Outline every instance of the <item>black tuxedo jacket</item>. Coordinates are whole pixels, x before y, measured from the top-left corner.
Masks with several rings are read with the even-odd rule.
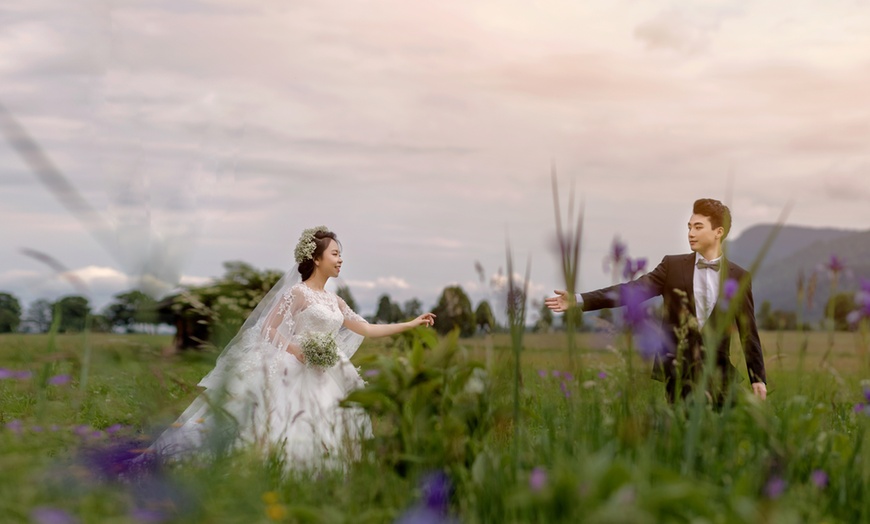
[[[663,347],[654,364],[653,377],[670,381],[675,378],[676,370],[674,366],[678,341],[676,329],[681,326],[681,313],[684,320],[687,314],[694,318],[696,314],[693,284],[695,253],[684,255],[665,256],[660,264],[652,271],[631,282],[581,294],[584,312],[620,306],[621,287],[632,286],[645,300],[657,296],[662,296],[664,309],[662,323],[664,334]],[[726,279],[735,279],[745,291],[734,296],[737,314],[735,318],[747,365],[750,382],[767,382],[762,351],[756,324],[750,274],[738,265],[723,259],[720,275],[720,297],[725,289]],[[726,308],[719,306],[722,302],[718,300],[703,329],[719,329],[722,333],[715,360],[723,380],[733,379],[735,370],[730,360],[730,352],[732,325],[722,325],[727,321]],[[701,332],[690,330],[687,337],[688,351],[681,352],[685,364],[682,369],[687,370],[696,367],[699,350],[703,353]],[[688,362],[684,359],[691,359],[694,351],[696,362]],[[685,298],[677,292],[685,292]]]

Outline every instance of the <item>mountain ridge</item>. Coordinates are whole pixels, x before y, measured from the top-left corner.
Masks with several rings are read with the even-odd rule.
[[[793,311],[802,311],[803,320],[816,321],[823,317],[825,304],[832,292],[847,292],[856,290],[862,278],[870,280],[870,230],[853,230],[833,228],[814,228],[803,226],[784,226],[773,238],[777,226],[773,224],[758,224],[748,229],[726,246],[728,259],[747,269],[751,268],[768,238],[772,238],[768,252],[761,264],[753,272],[753,292],[757,310],[764,301],[770,302],[772,310]],[[798,306],[798,281],[802,274],[805,286],[815,280],[815,292],[811,303]],[[847,268],[839,275],[836,290],[827,266],[835,255]]]

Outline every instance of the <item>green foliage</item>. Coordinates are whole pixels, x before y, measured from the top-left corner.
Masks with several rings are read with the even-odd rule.
[[[384,294],[379,297],[377,310],[373,320],[378,323],[395,323],[401,321],[403,315],[399,304],[392,302],[388,294]]]
[[[171,321],[177,327],[176,344],[177,349],[187,349],[193,347],[202,347],[209,344],[222,347],[235,335],[245,319],[273,286],[279,281],[283,273],[273,270],[259,271],[244,262],[225,262],[225,275],[210,285],[189,288],[183,292],[164,301],[159,313]]]
[[[90,308],[88,299],[82,296],[73,295],[64,297],[54,304],[54,316],[60,318],[58,332],[80,332],[85,329],[90,312]]]
[[[461,287],[457,285],[446,287],[442,292],[435,307],[432,312],[438,317],[434,327],[441,334],[446,334],[458,328],[461,337],[469,337],[475,333],[475,316],[472,310],[470,299]]]
[[[546,332],[550,330],[553,326],[554,318],[552,311],[542,302],[540,306],[538,319],[536,322],[534,327],[535,331]]]
[[[0,333],[16,332],[21,322],[21,305],[17,298],[12,294],[0,292]]]
[[[486,333],[492,332],[497,327],[494,314],[490,304],[487,300],[482,300],[478,305],[474,313],[475,323],[479,331]]]
[[[416,298],[412,298],[405,302],[402,308],[402,312],[405,318],[410,319],[416,318],[423,313],[422,304],[420,300]]]
[[[339,471],[283,471],[281,462],[241,450],[211,462],[192,461],[170,467],[155,487],[153,507],[167,510],[172,522],[392,522],[417,501],[419,472],[434,469],[446,470],[454,486],[450,509],[461,522],[867,522],[870,517],[866,452],[870,416],[852,408],[865,400],[860,381],[868,372],[845,367],[836,377],[825,370],[802,373],[770,367],[770,401],[761,404],[742,392],[735,407],[718,412],[706,407],[700,411],[698,445],[691,457],[684,457],[692,406],[667,406],[660,384],[646,378],[646,369],[630,376],[617,357],[586,366],[588,374],[571,376],[563,349],[538,350],[542,340],[564,338],[553,334],[526,334],[520,419],[511,417],[514,365],[508,338],[494,349],[495,359],[485,368],[473,359],[475,340],[433,339],[431,329],[419,329],[406,338],[395,337],[395,347],[377,351],[369,344],[360,350],[364,378],[370,382],[348,401],[366,406],[373,418],[375,435],[360,460]],[[12,335],[0,336],[0,369],[32,371],[30,379],[0,379],[0,514],[5,520],[28,522],[34,507],[61,507],[82,522],[136,522],[133,512],[144,485],[99,479],[82,458],[84,452],[145,432],[157,422],[172,421],[197,393],[195,383],[212,367],[215,353],[193,353],[167,360],[159,354],[170,337],[88,334],[94,350],[90,381],[84,389],[78,381],[86,335]],[[515,420],[523,442],[515,459],[512,452]],[[71,374],[71,384],[49,385],[46,378]],[[819,336],[808,353],[818,356],[824,349],[824,336]],[[840,332],[836,342],[852,348],[854,335]],[[104,432],[116,424],[123,426],[113,438]],[[827,482],[813,480],[816,471],[824,471]],[[631,396],[624,395],[628,383],[636,384]],[[770,488],[781,479],[782,493]],[[792,337],[816,336],[793,332]]]
[[[24,319],[24,323],[26,331],[34,333],[45,333],[49,331],[52,323],[53,307],[52,303],[45,299],[38,299],[31,303],[27,310],[26,315]]]
[[[840,292],[829,298],[825,308],[829,319],[833,320],[834,328],[843,331],[854,329],[853,328],[847,318],[850,313],[857,309],[854,292]]]
[[[491,426],[491,415],[487,392],[487,376],[480,364],[460,358],[455,332],[433,350],[423,349],[431,343],[424,339],[423,331],[414,331],[415,335],[408,353],[378,356],[363,363],[368,367],[366,387],[349,394],[344,404],[362,407],[378,421],[375,437],[371,443],[371,449],[385,465],[403,476],[439,468],[466,468],[472,464]]]
[[[160,320],[157,308],[157,302],[150,296],[138,290],[133,290],[128,292],[118,294],[114,296],[115,301],[104,309],[103,314],[110,325],[121,328],[128,332],[132,331],[133,324],[157,324]]]
[[[772,310],[771,305],[769,301],[763,301],[757,317],[757,322],[760,329],[773,331],[780,330],[792,330],[797,329],[797,314],[793,311]]]

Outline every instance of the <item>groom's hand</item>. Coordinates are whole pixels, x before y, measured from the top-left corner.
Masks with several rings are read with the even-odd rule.
[[[575,304],[575,300],[573,296],[569,297],[567,291],[563,290],[554,290],[554,293],[558,296],[545,298],[545,305],[550,309],[556,312],[562,312],[566,311]]]
[[[762,400],[766,400],[767,392],[765,383],[761,382],[752,383],[753,393]]]

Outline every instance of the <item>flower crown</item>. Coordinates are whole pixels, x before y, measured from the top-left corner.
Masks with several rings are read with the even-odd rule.
[[[314,228],[306,229],[302,233],[296,246],[294,252],[296,262],[300,264],[308,259],[312,259],[316,248],[315,234],[319,232],[329,232],[328,228],[325,226],[318,226]]]

